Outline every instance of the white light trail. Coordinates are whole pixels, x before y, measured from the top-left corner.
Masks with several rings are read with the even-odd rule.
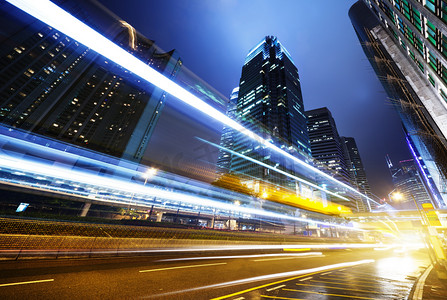
[[[203,101],[171,80],[164,76],[117,45],[50,1],[48,0],[5,0],[27,13],[88,47],[145,80],[200,111],[220,122],[238,131],[261,144],[290,159],[296,163],[345,188],[371,201],[375,201],[361,193],[354,188],[346,184],[339,181],[327,174],[293,156],[272,143],[244,127],[221,112]]]
[[[23,159],[0,155],[0,166],[14,170],[18,170],[39,176],[40,175],[52,177],[59,179],[61,178],[79,183],[96,186],[104,188],[117,189],[129,193],[138,193],[144,195],[149,198],[157,197],[162,199],[202,206],[206,206],[229,211],[274,218],[324,225],[352,230],[364,231],[363,230],[351,227],[304,218],[296,217],[264,210],[234,205],[231,203],[220,202],[209,198],[191,194],[160,189],[152,186],[138,184],[114,178],[99,176],[80,171]],[[97,199],[95,200],[106,202],[113,202],[106,199]]]
[[[231,259],[250,258],[271,257],[297,257],[318,256],[323,256],[322,252],[305,252],[307,253],[289,254],[268,254],[246,255],[242,255],[222,256],[218,256],[196,257],[181,258],[165,259],[159,260],[156,262],[184,261],[199,260],[225,259]]]

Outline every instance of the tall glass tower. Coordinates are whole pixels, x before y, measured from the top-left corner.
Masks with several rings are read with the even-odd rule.
[[[351,8],[349,14],[354,28],[365,52],[401,119],[406,135],[409,148],[422,176],[425,186],[429,192],[434,205],[440,207],[445,207],[447,202],[447,52],[446,1],[422,0],[403,0],[399,1],[371,0],[365,0],[356,2]]]
[[[310,156],[310,146],[308,137],[298,70],[288,52],[274,36],[267,36],[249,52],[245,60],[240,80],[236,115],[240,122],[247,128],[254,131],[275,143],[288,147],[289,151],[295,155]],[[286,166],[284,162],[280,162],[281,158],[273,159],[272,153],[249,140],[241,134],[236,134],[234,142],[234,150],[270,165]],[[237,156],[233,156],[231,167],[233,172],[243,174],[275,183],[281,182],[280,176],[276,174],[270,174],[270,169],[266,168]]]

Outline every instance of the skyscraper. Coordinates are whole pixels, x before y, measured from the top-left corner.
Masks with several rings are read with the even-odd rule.
[[[447,16],[445,10],[446,1],[420,0],[406,0],[396,1],[374,0],[365,0],[354,3],[349,12],[350,18],[367,57],[380,79],[390,99],[400,116],[406,135],[408,145],[418,168],[433,200],[435,206],[442,207],[446,206],[447,196],[447,144],[446,140],[447,132],[447,42],[447,27],[445,23]]]
[[[248,53],[242,71],[239,87],[236,118],[247,128],[256,132],[265,138],[288,147],[288,151],[295,155],[310,156],[310,147],[308,137],[298,70],[294,64],[290,55],[275,36],[267,36]],[[285,162],[274,160],[270,151],[257,145],[240,133],[235,135],[234,148],[236,152],[245,154],[251,158],[261,161],[270,165],[278,164],[279,168],[284,168]],[[233,155],[231,168],[233,172],[276,183],[281,183],[285,178],[259,165]]]
[[[308,131],[313,158],[317,161],[317,165],[322,171],[326,171],[328,169],[333,172],[335,178],[345,183],[351,184],[351,179],[348,166],[346,163],[346,157],[343,144],[338,132],[335,121],[330,111],[326,107],[315,109],[314,110],[306,111]]]
[[[394,188],[393,192],[398,192],[402,195],[402,199],[395,201],[391,199],[393,206],[399,209],[415,209],[414,200],[421,208],[421,204],[426,203],[431,203],[430,198],[422,181],[415,162],[413,159],[399,161],[398,165],[394,165],[388,155],[386,157],[386,161],[392,177]]]
[[[361,193],[367,195],[368,197],[372,197],[370,188],[366,174],[355,139],[351,137],[341,137],[342,142],[346,148],[347,159],[346,160],[346,164],[350,173],[351,180]],[[369,201],[362,200],[364,206],[364,210],[370,210]]]
[[[166,96],[163,91],[143,82],[133,74],[54,29],[4,4],[1,9],[7,9],[0,17],[0,22],[9,26],[2,26],[0,37],[0,124],[29,131],[108,154],[136,161],[140,161],[152,132],[162,110]],[[146,63],[169,77],[174,77],[182,64],[175,51],[164,53],[150,40],[138,33],[128,24],[118,18],[94,1],[82,0],[78,1],[63,1],[62,5],[66,10],[97,29],[110,39]]]
[[[217,173],[220,174],[228,173],[231,169],[231,165],[232,155],[229,151],[226,151],[220,148],[217,161]],[[220,146],[228,149],[233,150],[234,138],[234,131],[231,127],[224,125],[222,132]],[[237,102],[239,90],[239,86],[233,89],[230,97],[227,109],[227,116],[235,120],[237,108]]]

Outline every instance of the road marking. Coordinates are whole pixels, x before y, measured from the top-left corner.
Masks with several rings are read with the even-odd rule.
[[[349,279],[343,279],[337,278],[337,279],[329,277],[330,278],[326,277],[319,277],[319,279],[336,280],[336,281],[347,282],[351,282],[356,281],[354,282],[363,283],[361,282],[367,283],[376,282],[376,280],[365,280]]]
[[[320,274],[322,275],[326,275],[331,273],[333,272],[327,272],[325,273]]]
[[[360,299],[364,299],[377,300],[381,300],[376,298],[363,297],[357,296],[353,296],[338,294],[330,294],[318,292],[301,290],[289,289],[282,289],[285,291],[299,292],[306,293],[323,295],[332,296],[342,297]]]
[[[308,277],[304,278],[299,280],[300,281],[304,281],[314,278],[312,277]]]
[[[46,282],[51,282],[55,280],[53,279],[49,279],[45,280],[40,280],[32,281],[20,282],[10,283],[0,284],[0,287],[10,286],[19,285],[30,284]]]
[[[299,285],[313,287],[319,287],[326,288],[337,289],[353,291],[364,292],[369,293],[384,294],[381,292],[372,291],[364,290],[354,289],[350,289],[343,287],[333,287],[325,285],[320,285],[304,284],[296,283],[294,284]]]
[[[337,285],[341,285],[345,286],[347,283],[334,282],[330,281],[313,280],[310,280],[314,282],[328,283]],[[349,285],[354,286],[368,287],[372,287],[372,288],[376,287],[376,286],[360,284],[355,284],[349,283]]]
[[[138,272],[142,273],[147,272],[151,272],[167,270],[177,269],[192,268],[199,267],[210,266],[223,265],[228,263],[212,263],[214,264],[209,264],[191,265],[183,266],[164,268],[157,269],[141,270]]]
[[[315,268],[293,272],[288,272],[262,276],[255,277],[256,280],[261,280],[273,279],[273,276],[278,277],[283,277],[290,276],[295,273],[303,272],[305,274],[289,278],[255,287],[218,297],[211,299],[212,300],[219,300],[224,299],[242,294],[263,288],[285,282],[301,278],[307,276],[330,270],[336,270],[339,268],[344,268],[348,265],[351,267],[360,264],[374,263],[374,260],[362,260],[354,262],[343,263]],[[246,280],[240,280],[236,281],[227,283],[227,287],[230,283],[233,285],[248,281]],[[222,286],[222,283],[217,285],[212,285],[207,287],[215,287]]]
[[[251,261],[257,262],[266,261],[283,260],[290,259],[307,258],[312,257],[323,256],[325,255],[310,255],[308,256],[291,257],[287,257],[271,258],[261,259],[253,260]]]
[[[244,297],[241,297],[237,298],[232,300],[243,300],[246,298]]]
[[[261,297],[266,298],[274,299],[287,300],[304,300],[306,299],[294,298],[283,297],[275,296],[261,295]]]
[[[281,286],[277,286],[269,289],[266,289],[266,291],[270,291],[269,292],[283,287],[287,285],[279,285]]]

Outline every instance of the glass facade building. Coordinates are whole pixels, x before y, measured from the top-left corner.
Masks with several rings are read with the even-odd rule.
[[[249,52],[245,60],[240,79],[236,119],[247,128],[259,134],[264,138],[280,145],[295,156],[310,157],[310,147],[308,137],[298,70],[294,64],[289,53],[281,44],[276,37],[267,36]],[[283,158],[277,157],[268,149],[261,146],[239,133],[235,135],[234,146],[234,151],[270,165],[274,165],[285,170],[289,168]],[[285,177],[257,164],[239,157],[232,157],[231,172],[242,174],[255,179],[264,180],[276,184],[284,185],[288,181]]]
[[[325,107],[322,108],[306,111],[308,130],[313,158],[317,161],[317,166],[323,171],[327,171],[328,168],[331,174],[333,174],[337,179],[346,183],[351,183],[351,179],[348,166],[346,163],[347,158],[344,150],[344,146],[338,132],[335,121],[330,111]]]
[[[418,167],[425,186],[429,192],[434,205],[438,207],[445,207],[447,202],[447,144],[446,140],[447,128],[447,61],[446,56],[447,26],[445,22],[445,1],[419,0],[366,0],[355,3],[350,9],[349,14],[354,28],[365,52],[401,119],[409,148]]]
[[[345,147],[346,152],[347,156],[346,163],[347,164],[351,179],[360,192],[368,196],[368,197],[372,197],[371,189],[370,188],[363,163],[355,139],[351,137],[341,137],[341,140]],[[363,201],[363,211],[371,210],[370,203],[369,201]]]
[[[418,203],[419,207],[424,203],[431,203],[430,198],[420,176],[417,165],[413,159],[399,161],[398,165],[393,164],[389,156],[387,156],[386,161],[391,174],[394,186],[394,192],[402,194],[402,199],[394,201],[392,194],[390,200],[395,208],[402,209],[416,209],[414,202]]]
[[[141,160],[159,116],[163,108],[166,95],[163,91],[143,82],[133,74],[55,29],[16,10],[8,4],[3,3],[1,9],[0,22],[9,26],[1,26],[0,39],[0,124],[28,131],[115,156],[132,160],[137,162]],[[138,33],[127,23],[121,20],[95,2],[84,0],[79,1],[56,1],[63,8],[87,24],[98,30],[111,40],[150,66],[169,77],[175,77],[181,65],[181,61],[175,51],[163,52],[150,40]]]

